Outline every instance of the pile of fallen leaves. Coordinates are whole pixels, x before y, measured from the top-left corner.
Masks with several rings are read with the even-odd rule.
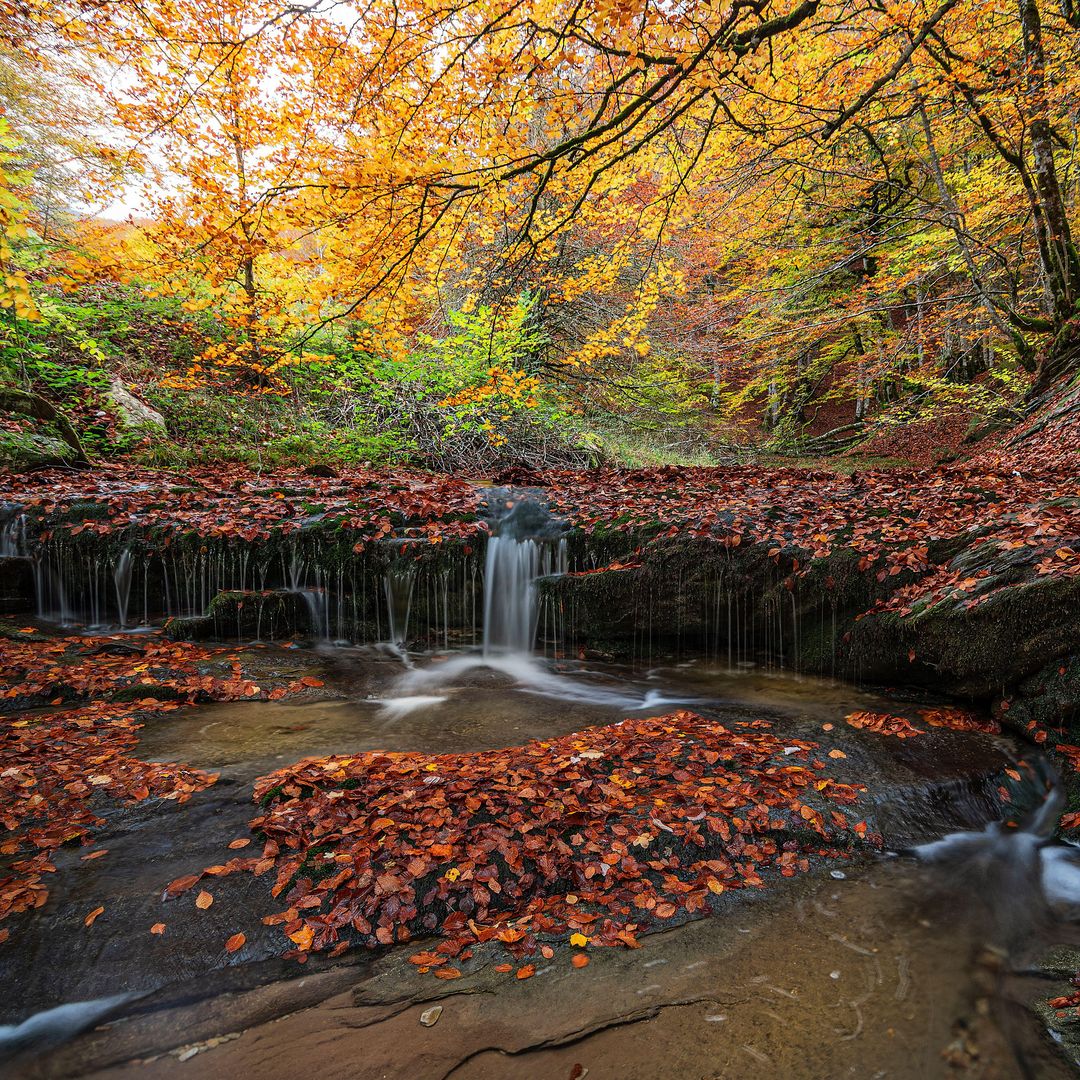
[[[0,639],[0,680],[6,687],[0,694],[0,703],[17,700],[21,707],[34,698],[57,705],[77,699],[116,694],[117,690],[145,692],[145,696],[189,701],[229,701],[250,698],[276,700],[313,683],[311,678],[275,686],[268,691],[245,676],[232,646],[210,647],[184,642],[172,642],[158,635],[95,637],[39,638],[27,627],[27,639]],[[229,674],[220,673],[223,662],[228,664]],[[217,670],[207,670],[211,661]]]
[[[763,720],[727,725],[684,711],[658,718],[637,719],[509,749],[467,754],[375,753],[307,760],[259,779],[254,794],[270,806],[251,826],[266,837],[261,855],[210,868],[211,876],[243,869],[259,876],[274,871],[273,895],[283,895],[287,909],[265,921],[281,925],[296,953],[408,941],[414,934],[443,934],[435,952],[418,954],[413,961],[445,978],[457,975],[448,962],[482,941],[497,940],[519,959],[550,948],[539,941],[569,934],[575,944],[636,946],[636,932],[646,925],[708,910],[709,899],[728,890],[762,885],[766,868],[787,877],[808,869],[810,855],[839,854],[835,845],[866,834],[865,822],[850,823],[842,811],[863,788],[829,779],[815,743],[777,737]],[[169,896],[194,886],[196,877],[173,882]]]
[[[919,710],[919,716],[923,721],[931,726],[961,732],[978,732],[991,735],[1001,734],[1000,724],[992,718],[981,716],[969,710],[951,706],[938,706]]]
[[[885,714],[880,714],[867,711],[857,711],[849,714],[845,717],[845,722],[853,728],[872,731],[884,735],[894,736],[901,739],[913,737],[920,734],[920,730],[903,717]]]
[[[0,717],[0,820],[7,834],[0,843],[0,918],[44,903],[48,892],[42,876],[56,871],[49,854],[70,841],[91,842],[93,830],[103,823],[98,811],[107,800],[128,804],[152,798],[182,802],[215,782],[216,775],[181,765],[146,762],[131,756],[144,718],[200,701],[276,699],[320,682],[309,677],[266,689],[244,676],[239,663],[227,650],[166,641],[160,638],[87,637],[41,638],[29,630],[26,639],[0,639],[0,708],[38,706],[37,710]],[[128,701],[101,700],[122,692]],[[83,700],[81,707],[57,709]],[[203,669],[213,661],[219,672]]]

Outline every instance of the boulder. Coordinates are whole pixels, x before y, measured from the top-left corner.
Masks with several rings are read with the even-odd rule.
[[[76,432],[65,414],[41,396],[11,387],[0,388],[0,415],[7,414],[13,423],[0,429],[0,464],[16,469],[87,463],[87,457]]]
[[[111,379],[108,395],[109,401],[117,413],[121,427],[128,429],[156,429],[163,433],[166,431],[166,423],[162,414],[132,394],[117,375]]]

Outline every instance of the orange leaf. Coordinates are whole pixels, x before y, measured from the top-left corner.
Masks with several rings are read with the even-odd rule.
[[[528,964],[517,970],[516,979],[523,980],[532,977],[535,973],[535,964]]]
[[[204,890],[198,894],[195,903],[196,907],[202,910],[208,909],[213,903],[213,896],[208,892]]]
[[[308,926],[303,926],[302,928],[288,935],[289,939],[301,949],[305,951],[311,948],[313,937],[313,930]]]
[[[237,951],[246,943],[246,936],[242,933],[236,933],[229,938],[224,945],[227,952],[232,953]]]
[[[589,956],[583,953],[579,953],[572,956],[571,962],[574,967],[579,969],[587,966],[590,962]]]
[[[460,978],[462,973],[458,969],[451,967],[438,967],[434,973],[437,978],[445,980],[451,980]]]
[[[84,925],[88,927],[92,926],[95,921],[105,910],[104,906],[99,906],[90,912],[84,919]]]
[[[249,845],[251,842],[250,838],[238,838],[229,843],[228,848],[234,850],[243,848]]]

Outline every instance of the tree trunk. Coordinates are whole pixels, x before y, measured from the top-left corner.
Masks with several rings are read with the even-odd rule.
[[[1052,382],[1077,370],[1080,365],[1080,334],[1073,324],[1080,298],[1080,261],[1074,244],[1054,159],[1052,130],[1045,84],[1046,66],[1040,15],[1037,0],[1018,0],[1026,67],[1033,180],[1037,199],[1033,201],[1034,222],[1056,335],[1039,368],[1035,387],[1042,390]]]

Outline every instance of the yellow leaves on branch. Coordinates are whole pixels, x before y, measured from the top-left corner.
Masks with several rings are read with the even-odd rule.
[[[493,368],[488,371],[489,381],[479,385],[467,388],[439,402],[440,407],[452,408],[477,405],[495,398],[502,399],[505,403],[527,408],[537,407],[536,393],[540,390],[540,380],[523,372]]]

